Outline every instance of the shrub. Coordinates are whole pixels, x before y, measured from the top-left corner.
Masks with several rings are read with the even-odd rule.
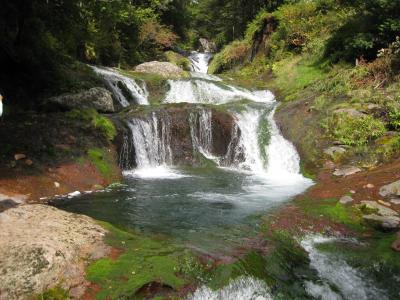
[[[330,135],[342,143],[349,146],[361,146],[365,145],[370,141],[375,139],[383,135],[386,131],[384,123],[381,121],[376,119],[369,115],[358,117],[351,116],[345,113],[335,114],[327,120],[327,122],[325,125]]]
[[[245,40],[237,40],[228,45],[219,53],[214,57],[210,65],[209,70],[210,73],[219,73],[225,70],[231,69],[235,66],[243,63],[248,55],[250,48],[250,44]]]

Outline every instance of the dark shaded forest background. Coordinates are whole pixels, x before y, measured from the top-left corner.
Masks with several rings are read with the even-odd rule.
[[[353,63],[355,59],[374,60],[378,55],[380,49],[388,49],[400,34],[400,0],[369,0],[365,1],[351,0],[330,1],[332,0],[298,1],[282,0],[270,1],[252,0],[248,1],[240,0],[225,1],[217,0],[47,0],[28,0],[2,1],[0,12],[0,90],[11,102],[29,104],[39,98],[84,87],[90,84],[87,74],[91,70],[83,64],[94,64],[110,66],[130,67],[145,61],[159,59],[164,51],[173,50],[179,52],[198,49],[198,38],[203,37],[214,41],[219,49],[235,41],[247,38],[250,44],[262,27],[266,14],[271,14],[279,25],[276,47],[287,52],[298,52],[303,50],[310,32],[303,29],[308,20],[301,17],[313,6],[313,14],[320,15],[333,14],[333,21],[340,25],[331,32],[324,46],[324,57],[333,63],[343,61]],[[342,17],[344,11],[352,11],[346,17]],[[279,18],[279,13],[285,13],[284,18]],[[272,57],[271,51],[264,55]]]

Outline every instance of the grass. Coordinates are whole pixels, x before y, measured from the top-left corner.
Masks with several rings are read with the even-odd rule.
[[[89,158],[89,159],[96,167],[103,176],[108,179],[112,177],[113,173],[113,161],[111,155],[104,150],[99,148],[93,148],[88,150],[87,154]]]
[[[272,82],[272,86],[281,91],[284,101],[291,101],[299,99],[299,92],[306,88],[316,81],[321,80],[326,76],[326,72],[314,61],[299,55],[297,56],[289,57],[273,64],[272,70],[275,77]]]
[[[35,299],[38,300],[63,300],[70,299],[68,291],[61,288],[62,287],[57,286],[57,287],[52,288],[41,294],[36,296]]]
[[[363,225],[360,211],[352,207],[347,207],[338,202],[336,199],[326,199],[319,201],[313,201],[309,199],[305,199],[297,203],[305,213],[310,215],[314,217],[321,217],[326,218],[336,223],[345,225],[350,228],[357,231],[362,231],[366,229]]]
[[[101,291],[97,294],[96,299],[136,299],[135,293],[144,286],[152,282],[158,282],[171,288],[176,291],[191,282],[195,280],[196,273],[190,274],[189,270],[195,270],[191,266],[195,259],[190,259],[191,254],[163,239],[158,239],[147,237],[118,229],[107,223],[100,223],[111,233],[106,236],[106,243],[123,251],[121,255],[116,259],[105,258],[97,261],[90,265],[87,270],[87,279],[95,283],[101,287]]]
[[[74,119],[82,120],[90,122],[92,126],[101,132],[107,140],[111,141],[117,136],[117,131],[112,121],[108,118],[99,114],[96,110],[92,109],[85,109],[83,110],[75,109],[66,113],[69,118]]]

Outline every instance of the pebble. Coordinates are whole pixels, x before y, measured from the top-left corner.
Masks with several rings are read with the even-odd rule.
[[[57,188],[60,188],[60,183],[56,182],[54,182],[54,186]]]
[[[16,161],[21,160],[26,158],[26,155],[24,154],[16,154],[15,153],[14,158]]]

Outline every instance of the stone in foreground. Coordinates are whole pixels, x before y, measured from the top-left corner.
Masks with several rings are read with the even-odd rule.
[[[88,284],[85,279],[84,269],[87,262],[108,255],[110,248],[104,244],[103,239],[106,231],[93,220],[88,217],[65,212],[49,206],[41,205],[23,205],[8,209],[0,214],[0,299],[14,300],[32,299],[32,297],[58,285],[69,291],[72,297],[81,298]]]

